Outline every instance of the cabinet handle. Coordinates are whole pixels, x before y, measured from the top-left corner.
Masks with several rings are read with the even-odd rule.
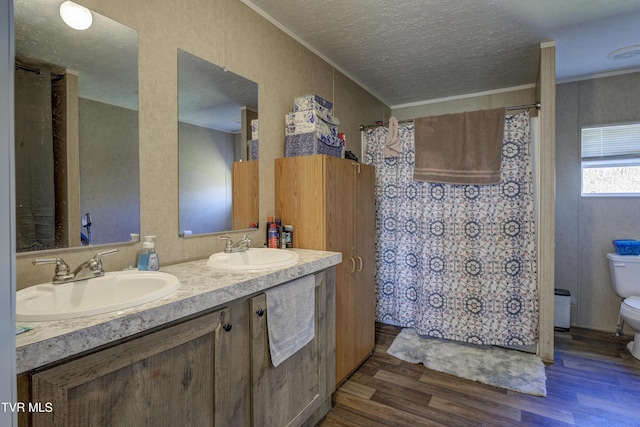
[[[350,258],[352,265],[352,271],[351,269],[350,274],[353,274],[356,270],[356,263],[354,258],[352,257],[350,257]]]
[[[223,329],[227,332],[231,331],[232,328],[232,324],[231,323],[227,323],[223,325]]]
[[[256,313],[258,317],[262,317],[263,316],[265,312],[263,308],[261,308],[257,310]]]
[[[359,269],[358,267],[357,272],[361,272],[363,269],[363,259],[359,256],[357,256],[357,258],[359,262]]]

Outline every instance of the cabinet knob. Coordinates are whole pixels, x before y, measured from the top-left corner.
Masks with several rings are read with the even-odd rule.
[[[265,312],[263,308],[261,308],[256,311],[257,316],[261,317],[263,316]]]
[[[363,261],[362,257],[358,256],[357,257],[357,258],[359,262],[359,266],[357,270],[357,272],[361,272],[363,269]]]
[[[356,269],[356,262],[354,258],[352,257],[350,257],[350,260],[352,264],[352,268],[350,272],[350,274],[351,274],[355,273]]]
[[[231,323],[227,323],[223,325],[223,329],[227,332],[231,331],[232,328],[232,324]]]

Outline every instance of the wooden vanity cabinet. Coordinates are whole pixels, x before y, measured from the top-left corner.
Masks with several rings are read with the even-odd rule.
[[[324,155],[314,155],[275,159],[276,216],[285,224],[294,225],[294,247],[342,252],[342,263],[336,267],[336,385],[343,381],[373,352],[375,331],[374,313],[375,235],[375,172],[373,167],[342,158]]]
[[[242,298],[216,310],[166,328],[140,335],[118,344],[51,367],[18,375],[18,401],[41,403],[45,410],[49,402],[52,412],[31,412],[19,414],[19,426],[69,427],[144,426],[289,426],[314,425],[331,409],[331,395],[334,391],[335,323],[335,268],[329,268],[315,273],[316,288],[315,339],[276,368],[271,363],[268,342],[266,299],[263,293]]]
[[[315,335],[313,340],[275,368],[271,361],[269,348],[267,324],[269,314],[267,310],[265,293],[250,299],[251,326],[252,400],[252,417],[254,426],[282,426],[315,425],[331,407],[331,395],[335,389],[333,368],[335,353],[335,305],[334,286],[328,284],[335,280],[334,269],[316,275],[315,300]]]
[[[175,426],[179,425],[202,426],[247,426],[249,418],[247,371],[248,358],[244,357],[246,333],[243,329],[245,311],[240,304],[219,310],[143,336],[31,375],[31,402],[50,402],[54,411],[30,413],[32,426]]]

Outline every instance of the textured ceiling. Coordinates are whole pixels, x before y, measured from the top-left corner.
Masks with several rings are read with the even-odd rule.
[[[537,76],[540,42],[556,41],[557,78],[559,82],[622,70],[640,69],[640,55],[624,60],[615,61],[607,58],[608,53],[621,47],[640,44],[640,0],[345,0],[241,0],[327,60],[390,106],[394,106],[535,83]]]
[[[191,54],[179,49],[178,54],[178,77],[179,121],[231,133],[241,133],[241,109],[246,108],[258,112],[258,87],[256,83]]]
[[[97,13],[92,13],[93,23],[90,29],[80,32],[70,28],[60,19],[59,8],[63,0],[14,0],[15,51],[18,62],[26,62],[32,64],[53,64],[79,76],[79,91],[81,97],[133,109],[138,109],[138,70],[137,63],[138,53],[137,44],[138,40],[136,31]]]
[[[89,29],[82,31],[72,30],[60,19],[59,8],[64,0],[14,0],[15,49],[17,62],[34,70],[48,66],[58,67],[54,71],[60,73],[64,69],[78,76],[79,97],[136,110],[138,106],[138,38],[137,31],[92,11],[93,23]],[[230,133],[239,133],[241,128],[241,108],[245,107],[257,111],[257,84],[187,53],[179,51],[179,112],[181,121]]]
[[[540,42],[555,41],[557,81],[562,82],[616,72],[640,70],[640,55],[618,60],[608,59],[607,54],[616,49],[633,45],[640,47],[640,0],[299,0],[241,0],[322,57],[391,107],[531,84],[537,79]],[[91,30],[80,32],[68,29],[59,18],[58,9],[63,0],[15,0],[16,54],[46,61],[74,70],[79,76],[81,96],[131,108],[137,108],[137,32],[95,13]]]

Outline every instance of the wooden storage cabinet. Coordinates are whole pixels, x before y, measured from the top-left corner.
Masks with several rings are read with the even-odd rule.
[[[329,268],[315,274],[316,286],[316,334],[314,340],[276,368],[271,364],[269,351],[265,294],[259,294],[235,301],[226,307],[160,330],[146,334],[53,367],[20,375],[18,379],[18,397],[21,402],[51,403],[53,412],[20,413],[19,426],[79,426],[256,426],[271,425],[286,426],[313,425],[331,409],[331,395],[334,391],[335,323],[335,268]],[[261,317],[256,313],[261,308],[265,309]]]
[[[373,167],[345,159],[323,155],[315,155],[275,159],[276,216],[285,224],[294,225],[294,247],[342,252],[342,263],[336,267],[336,384],[340,383],[364,361],[373,352],[375,329],[374,317],[375,207],[375,172]]]

